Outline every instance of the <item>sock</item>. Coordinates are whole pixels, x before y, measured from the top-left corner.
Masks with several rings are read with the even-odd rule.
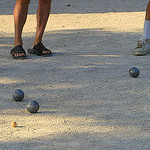
[[[150,21],[146,20],[145,20],[144,24],[144,28],[143,37],[147,39],[150,39]]]

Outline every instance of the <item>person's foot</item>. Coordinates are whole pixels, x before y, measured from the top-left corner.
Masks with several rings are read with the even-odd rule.
[[[17,59],[22,59],[26,58],[26,53],[22,46],[23,45],[18,45],[16,46],[12,49],[10,53],[12,57],[12,58]]]
[[[150,54],[150,39],[146,39],[142,38],[138,41],[137,47],[134,49],[133,54],[134,55],[139,56],[143,56],[148,54],[149,52]]]
[[[39,56],[51,56],[52,55],[52,51],[48,49],[40,42],[39,43],[35,45],[32,49],[28,49],[28,53],[33,54],[35,54]]]

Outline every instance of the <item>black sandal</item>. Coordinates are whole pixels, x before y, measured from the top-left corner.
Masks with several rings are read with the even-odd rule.
[[[10,56],[11,55],[13,59],[26,59],[26,53],[22,46],[23,45],[19,45],[15,46],[10,52]],[[21,56],[15,56],[15,54],[20,54],[18,53],[22,53],[25,55]]]
[[[34,46],[33,49],[28,49],[28,53],[33,54],[40,56],[51,56],[52,55],[52,51],[48,49],[40,42]],[[43,51],[47,51],[49,53],[43,53]]]

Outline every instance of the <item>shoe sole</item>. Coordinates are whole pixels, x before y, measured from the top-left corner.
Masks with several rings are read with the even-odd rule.
[[[147,53],[143,53],[139,52],[141,53],[135,52],[137,53],[133,53],[133,55],[138,56],[143,56],[149,54]]]
[[[29,49],[26,51],[30,54],[33,54],[39,56],[48,57],[52,56],[52,52],[51,54],[41,54],[35,50],[33,49]]]
[[[14,56],[10,56],[11,59],[20,60],[24,60],[28,58],[25,56],[23,56],[19,57],[21,56],[16,57]]]

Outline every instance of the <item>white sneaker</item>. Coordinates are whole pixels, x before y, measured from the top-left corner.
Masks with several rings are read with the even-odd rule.
[[[143,38],[139,39],[137,46],[134,50],[133,53],[133,55],[139,56],[148,55],[146,54],[150,53],[150,39],[146,39]]]

